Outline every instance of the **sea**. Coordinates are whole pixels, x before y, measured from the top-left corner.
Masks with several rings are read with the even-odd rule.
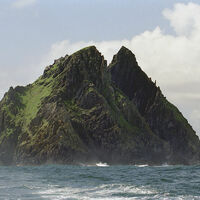
[[[58,165],[26,166],[0,166],[0,199],[5,200],[65,200],[85,200],[92,199],[103,200],[110,199],[112,200],[137,199],[141,200],[146,199],[150,200],[157,199],[187,200],[200,199],[200,166],[167,166],[169,165],[156,166],[140,165],[136,166],[130,165],[124,166],[109,166],[105,163],[98,163],[91,166],[82,165],[80,166]]]

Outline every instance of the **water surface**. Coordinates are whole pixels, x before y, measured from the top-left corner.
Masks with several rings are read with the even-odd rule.
[[[116,200],[127,199],[186,199],[190,200],[195,199],[200,199],[200,166],[159,166],[155,167],[145,166],[111,166],[103,167],[102,165],[98,166],[78,166],[56,165],[42,165],[44,166],[8,167],[0,167],[0,199],[19,200],[45,200],[50,199],[54,200],[67,199],[73,200],[80,199],[112,199]]]

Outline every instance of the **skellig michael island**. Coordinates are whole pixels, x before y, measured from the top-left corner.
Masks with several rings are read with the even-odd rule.
[[[37,79],[34,83],[30,84],[25,87],[19,86],[10,89],[4,96],[0,103],[0,164],[3,165],[56,163],[73,164],[103,162],[110,164],[148,164],[153,165],[166,163],[169,164],[196,164],[200,163],[200,142],[195,132],[179,110],[166,99],[161,90],[142,70],[138,65],[134,54],[123,46],[114,57],[109,67],[104,58],[93,45],[83,49],[69,56],[68,55],[55,61],[53,65],[46,67],[42,76]]]

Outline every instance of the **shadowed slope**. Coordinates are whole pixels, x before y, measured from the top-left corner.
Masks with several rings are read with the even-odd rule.
[[[199,155],[200,145],[199,140],[194,131],[187,121],[176,107],[167,101],[167,100],[163,95],[161,91],[141,69],[138,65],[134,55],[131,51],[124,47],[122,47],[119,51],[114,57],[112,62],[109,67],[113,83],[126,94],[129,99],[136,105],[139,111],[149,125],[151,129],[156,135],[170,144],[171,154],[168,156],[169,162],[174,163],[194,163],[199,159]]]

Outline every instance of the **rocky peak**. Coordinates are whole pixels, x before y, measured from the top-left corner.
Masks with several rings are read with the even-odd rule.
[[[80,69],[81,71],[85,71],[89,76],[96,76],[100,74],[95,75],[97,74],[95,73],[102,73],[103,68],[105,68],[106,62],[101,54],[96,48],[95,46],[90,46],[80,50],[73,54],[72,55],[70,61],[73,66]]]
[[[113,59],[110,65],[109,64],[109,69],[110,69],[112,74],[116,74],[117,75],[113,76],[113,80],[117,85],[117,80],[115,80],[115,76],[117,76],[120,74],[122,75],[121,78],[126,78],[127,82],[130,79],[134,70],[138,70],[139,68],[139,67],[134,54],[128,49],[126,47],[122,46],[116,55],[114,55]]]
[[[150,98],[151,99],[155,97],[158,90],[156,86],[146,74],[142,71],[137,62],[135,56],[130,50],[125,47],[121,47],[121,48],[118,53],[114,56],[112,61],[109,67],[109,69],[111,73],[112,80],[116,86],[122,90],[129,98],[131,100],[135,99],[136,95],[137,97],[141,97],[142,101],[135,101],[135,102],[138,106],[139,110],[143,113],[145,112],[147,104],[146,100]]]
[[[134,54],[127,48],[123,46],[122,46],[116,55],[114,56],[113,61],[114,62],[115,60],[126,62],[126,64],[130,64],[130,62],[133,66],[137,66],[137,62]],[[121,67],[128,67],[131,65],[124,65]],[[123,64],[125,64],[124,62]]]
[[[94,84],[96,88],[100,88],[103,84],[104,75],[106,68],[106,62],[101,54],[96,48],[95,46],[91,46],[80,50],[77,52],[71,55],[64,64],[65,68],[63,72],[62,80],[61,82],[63,87],[67,88],[67,96],[74,96],[76,91],[80,88],[83,83],[83,81],[89,81],[89,82]]]

